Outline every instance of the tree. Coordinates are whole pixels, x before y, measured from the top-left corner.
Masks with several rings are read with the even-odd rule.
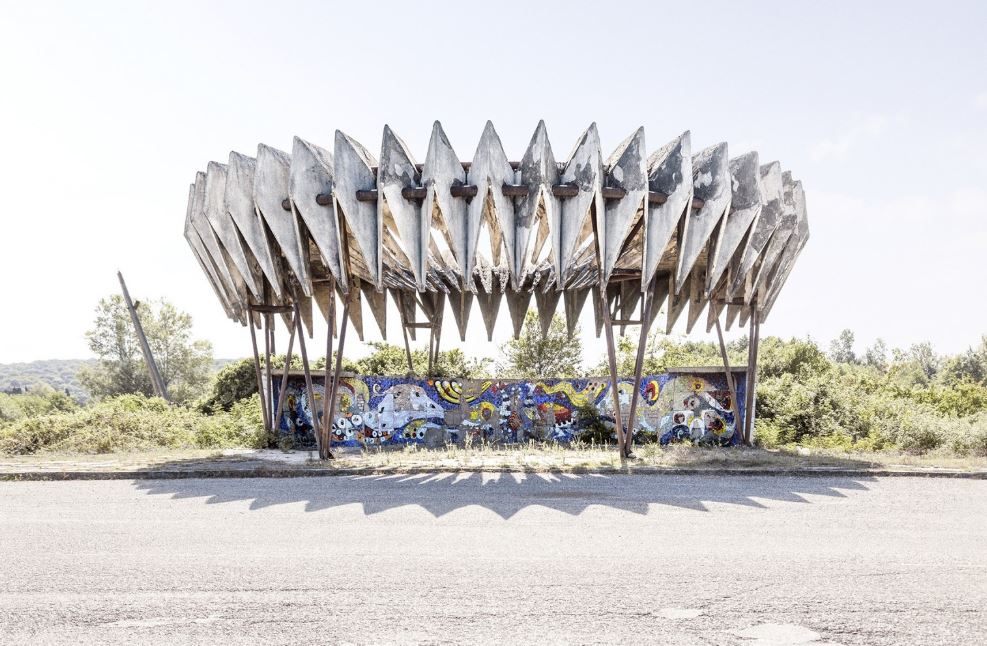
[[[888,368],[888,360],[887,356],[888,352],[886,344],[882,339],[878,338],[873,345],[866,349],[863,360],[864,365],[874,368],[884,374]]]
[[[510,340],[501,347],[502,357],[497,369],[504,376],[514,378],[533,378],[540,379],[552,377],[573,378],[581,375],[582,344],[578,327],[570,340],[564,319],[560,315],[553,316],[547,335],[543,335],[538,314],[535,310],[529,310],[526,315],[519,338]]]
[[[983,336],[979,345],[975,350],[972,346],[964,353],[951,357],[946,360],[941,372],[941,378],[947,383],[975,382],[987,387],[987,336]]]
[[[146,364],[124,300],[119,294],[99,300],[94,327],[85,334],[91,351],[99,357],[99,363],[94,367],[87,367],[80,371],[80,380],[93,397],[99,398],[128,393],[153,394],[153,389]],[[206,341],[192,339],[192,318],[166,301],[160,300],[151,303],[139,302],[136,307],[153,355],[172,401],[184,403],[199,395],[208,384],[212,363],[212,345]]]
[[[924,342],[911,345],[907,350],[895,348],[892,352],[892,363],[889,369],[889,374],[900,384],[908,386],[927,386],[935,377],[941,368],[942,360],[936,353],[929,342]]]
[[[829,355],[835,363],[853,364],[859,363],[853,349],[854,343],[854,335],[852,331],[848,329],[844,329],[837,338],[831,342]]]
[[[369,342],[367,345],[374,349],[372,353],[355,363],[354,372],[361,375],[403,375],[408,372],[407,355],[403,348],[384,342]],[[485,358],[469,358],[458,347],[445,351],[439,351],[438,360],[433,367],[432,376],[448,378],[474,378],[486,376],[488,366],[492,359]],[[416,375],[423,376],[428,375],[428,355],[425,349],[412,350],[412,364]]]

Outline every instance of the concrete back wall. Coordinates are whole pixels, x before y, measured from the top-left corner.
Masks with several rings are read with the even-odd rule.
[[[341,378],[332,435],[332,444],[355,446],[397,445],[412,442],[432,446],[473,441],[512,443],[531,440],[568,442],[576,438],[587,422],[590,407],[611,428],[614,420],[613,401],[607,378],[548,379],[544,380],[438,379],[378,376],[350,376]],[[636,426],[638,440],[668,443],[687,439],[701,443],[728,445],[740,442],[723,370],[691,367],[643,377]],[[281,436],[291,436],[296,446],[314,446],[312,417],[302,374],[294,371],[289,377],[284,413],[278,426]],[[626,429],[633,379],[625,378],[617,383]],[[734,369],[741,416],[746,388],[744,367]],[[321,418],[325,388],[322,377],[313,375],[317,412]],[[275,406],[281,379],[274,379]]]

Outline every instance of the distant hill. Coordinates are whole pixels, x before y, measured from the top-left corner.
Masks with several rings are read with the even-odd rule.
[[[76,359],[64,360],[56,359],[17,363],[0,364],[0,392],[16,392],[45,384],[57,390],[67,391],[72,397],[82,401],[88,399],[88,395],[78,381],[77,374],[83,366],[96,364],[96,359]]]
[[[0,392],[16,392],[45,384],[57,390],[67,391],[69,395],[80,401],[87,401],[89,396],[78,381],[77,375],[82,366],[96,365],[97,359],[71,359],[65,360],[56,359],[27,362],[0,364]],[[236,359],[216,359],[213,363],[213,372],[217,371]]]

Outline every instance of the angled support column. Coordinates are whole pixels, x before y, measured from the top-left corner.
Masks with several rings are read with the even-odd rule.
[[[335,413],[336,397],[341,371],[341,366],[343,350],[344,346],[349,315],[349,301],[347,300],[344,304],[340,327],[339,342],[336,353],[334,371],[331,388],[328,395],[329,401],[328,413],[324,419],[323,430],[325,436],[325,440],[322,445],[325,451],[325,456],[320,450],[320,459],[333,459],[334,457],[330,450],[331,435],[328,433],[331,426],[331,421],[334,417]]]
[[[270,413],[268,404],[265,400],[265,393],[268,391],[264,384],[254,324],[252,316],[248,322],[251,339],[255,371],[259,396],[262,410],[262,415],[265,431],[270,430]]]
[[[399,291],[397,293],[399,301],[400,318],[409,371],[409,375],[414,375],[414,371],[409,339],[407,330],[409,322],[406,320],[404,304],[404,300],[405,296]]]
[[[280,429],[280,423],[284,408],[284,404],[291,361],[295,335],[298,327],[298,317],[294,316],[291,325],[282,379],[279,390],[278,402],[275,416],[273,419],[273,431],[276,435]]]
[[[273,394],[272,390],[273,384],[271,356],[273,352],[273,316],[269,315],[264,315],[265,368],[265,376],[264,387],[261,392],[268,414],[266,431],[270,432],[274,432],[273,409]]]
[[[640,386],[643,368],[644,357],[656,293],[658,275],[657,272],[651,283],[646,298],[642,304],[641,328],[635,363],[634,383],[630,406],[628,428],[625,437],[624,454],[628,457],[632,457],[634,428],[636,423],[636,412],[638,401],[640,397]]]
[[[731,405],[734,415],[736,430],[742,439],[746,439],[744,420],[741,419],[739,413],[739,403],[737,397],[737,390],[730,364],[718,315],[714,320],[719,342],[719,345],[727,382],[730,393]]]
[[[756,379],[757,372],[756,368],[759,339],[759,316],[757,299],[755,298],[750,307],[749,351],[745,404],[745,418],[744,425],[745,435],[744,440],[746,444],[751,445],[753,441],[753,433]]]
[[[611,391],[613,400],[615,429],[619,451],[622,459],[626,458],[626,442],[623,427],[618,385],[615,344],[611,314],[607,298],[607,286],[602,269],[603,265],[603,252],[596,217],[592,217],[593,231],[599,270],[599,294],[601,301],[601,308],[603,315],[604,330],[607,346],[609,371],[611,379]]]
[[[312,421],[313,433],[315,437],[320,458],[323,452],[321,433],[319,431],[318,413],[316,407],[314,392],[306,346],[304,339],[304,331],[297,300],[293,304],[293,318],[299,341],[299,350],[301,356],[307,395]]]
[[[324,388],[322,420],[318,427],[318,432],[322,437],[322,445],[329,447],[331,440],[331,428],[334,412],[331,405],[330,387],[335,393],[335,380],[331,378],[333,340],[336,318],[336,302],[333,282],[329,282],[328,287],[329,293],[329,309],[324,376]]]

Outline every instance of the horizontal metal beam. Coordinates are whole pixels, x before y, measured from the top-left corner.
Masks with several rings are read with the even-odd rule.
[[[293,312],[293,306],[285,305],[251,305],[247,308],[252,312],[263,313],[289,313]]]
[[[558,198],[568,198],[577,197],[580,188],[574,184],[559,184],[551,186],[553,195]],[[468,198],[475,197],[479,191],[476,185],[461,184],[450,186],[450,193],[453,197]],[[527,185],[503,184],[501,191],[507,197],[526,197],[529,189]],[[409,200],[424,200],[428,190],[424,187],[404,187],[402,191],[402,197]],[[601,191],[603,198],[607,200],[615,200],[624,198],[627,194],[626,189],[615,187],[603,187]],[[363,202],[376,202],[379,198],[378,189],[356,190],[356,200]],[[652,204],[664,204],[668,198],[666,194],[650,190],[648,200]],[[331,205],[331,194],[318,194],[315,201],[322,206]],[[692,208],[696,210],[701,209],[704,204],[703,200],[696,198],[692,200]],[[290,203],[286,198],[282,203],[282,207],[286,210],[290,210]]]

